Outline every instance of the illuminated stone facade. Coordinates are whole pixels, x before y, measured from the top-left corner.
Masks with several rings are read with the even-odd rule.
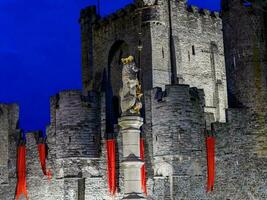
[[[29,199],[34,200],[121,200],[124,195],[123,157],[124,153],[122,135],[118,125],[119,111],[119,89],[122,83],[120,58],[134,54],[137,65],[141,67],[140,77],[144,91],[142,115],[144,120],[140,135],[145,138],[145,157],[147,180],[148,199],[153,200],[206,200],[267,199],[266,172],[267,159],[266,94],[266,47],[267,37],[266,24],[267,18],[263,7],[256,4],[245,5],[239,0],[223,0],[222,15],[193,7],[188,7],[185,0],[171,1],[168,5],[165,0],[149,1],[136,0],[135,4],[131,5],[105,18],[98,17],[94,6],[81,10],[82,68],[83,91],[62,91],[50,99],[50,124],[46,129],[47,143],[49,147],[47,165],[52,171],[53,177],[50,183],[43,175],[39,162],[37,146],[38,132],[27,133],[27,180]],[[0,199],[13,200],[15,195],[16,183],[16,139],[19,132],[18,121],[18,106],[0,104],[0,151]],[[211,122],[215,130],[216,144],[216,175],[214,192],[206,193],[207,171],[206,151],[204,129],[211,127]],[[108,193],[106,143],[107,132],[114,134],[116,141],[116,153],[117,195],[113,198]],[[228,85],[229,109],[227,104],[226,77]],[[248,22],[258,22],[253,30]],[[141,45],[143,49],[139,55]]]

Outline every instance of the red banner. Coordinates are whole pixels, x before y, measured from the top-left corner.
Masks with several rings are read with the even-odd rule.
[[[46,151],[46,144],[41,143],[39,144],[38,145],[39,158],[42,170],[44,175],[48,177],[49,181],[51,178],[51,171],[46,169],[46,160],[47,156]]]
[[[207,169],[208,167],[207,174],[207,192],[213,191],[214,187],[215,177],[215,137],[211,136],[208,136],[206,139],[207,157]]]
[[[106,141],[107,151],[107,164],[108,170],[107,168],[108,174],[108,183],[109,191],[112,196],[114,196],[116,192],[116,158],[115,141],[115,139],[110,139]]]
[[[142,190],[145,195],[147,195],[146,179],[146,173],[145,164],[143,164],[143,166],[141,168],[141,184]],[[145,151],[145,147],[144,138],[141,138],[140,141],[140,157],[142,161],[145,161],[144,157]]]
[[[17,150],[17,183],[16,196],[16,200],[20,199],[18,198],[23,194],[28,200],[28,196],[26,182],[26,146],[24,145],[20,145]]]

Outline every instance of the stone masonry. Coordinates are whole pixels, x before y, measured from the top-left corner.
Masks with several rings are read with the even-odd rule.
[[[38,153],[37,143],[40,136],[40,131],[26,132],[27,162],[27,188],[30,200],[121,200],[130,190],[130,181],[139,182],[140,174],[135,177],[124,176],[123,155],[129,151],[123,143],[125,139],[122,135],[131,131],[118,128],[118,119],[121,115],[118,98],[121,85],[121,69],[120,59],[125,56],[133,55],[141,70],[140,78],[143,86],[143,108],[141,112],[143,123],[141,134],[145,140],[145,156],[147,191],[147,200],[263,200],[267,199],[267,133],[266,86],[267,34],[266,25],[267,19],[264,5],[256,3],[246,4],[239,0],[222,0],[222,14],[188,6],[185,0],[142,0],[137,0],[132,4],[105,18],[98,17],[95,7],[87,7],[81,11],[82,73],[83,90],[67,90],[50,97],[50,123],[46,130],[48,150],[47,168],[52,170],[52,180],[42,174]],[[14,200],[16,189],[16,148],[19,134],[23,131],[19,129],[19,107],[14,104],[0,104],[0,200]],[[210,129],[212,123],[215,131],[216,143],[215,147],[216,173],[214,191],[207,193],[207,162],[204,129]],[[111,129],[116,140],[116,164],[117,194],[113,197],[108,194],[107,160],[106,139]],[[128,144],[134,143],[137,147],[136,138]],[[135,147],[135,155],[139,153]]]
[[[171,66],[170,49],[170,27],[169,20],[172,20],[172,38],[174,45],[173,49],[175,56],[173,65],[177,68],[177,72],[176,76],[179,83],[188,84],[194,87],[203,88],[205,92],[205,99],[206,103],[205,112],[215,114],[210,121],[216,121],[225,122],[225,109],[227,108],[226,75],[225,71],[223,42],[222,23],[218,13],[200,9],[196,7],[188,7],[186,1],[177,1],[171,0],[171,16],[169,18],[167,1],[160,0],[154,1],[147,6],[140,1],[121,10],[107,17],[103,18],[98,17],[94,7],[89,7],[81,11],[81,16],[80,20],[82,37],[82,52],[90,52],[84,55],[82,62],[84,91],[94,88],[97,89],[100,87],[101,75],[104,69],[111,72],[110,77],[120,77],[121,66],[117,65],[119,61],[118,54],[125,55],[134,55],[137,59],[138,55],[138,44],[142,44],[142,49],[140,61],[142,70],[142,77],[144,89],[151,89],[155,87],[163,87],[167,84],[171,84],[171,75],[170,70]],[[114,90],[119,87],[112,82]]]

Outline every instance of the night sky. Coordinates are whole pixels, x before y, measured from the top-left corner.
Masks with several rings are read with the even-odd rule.
[[[80,10],[89,5],[96,4],[98,0],[0,0],[0,103],[18,103],[20,106],[20,127],[25,130],[44,130],[45,126],[49,124],[49,97],[64,89],[81,89],[81,68],[80,37],[80,29],[78,21]],[[134,0],[100,0],[101,4],[101,15],[107,15],[131,2]],[[189,3],[203,8],[207,8],[213,10],[219,10],[220,6],[220,0],[188,0]]]

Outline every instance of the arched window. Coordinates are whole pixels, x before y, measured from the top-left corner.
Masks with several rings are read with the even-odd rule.
[[[196,46],[192,45],[192,55],[195,55],[195,47]]]

